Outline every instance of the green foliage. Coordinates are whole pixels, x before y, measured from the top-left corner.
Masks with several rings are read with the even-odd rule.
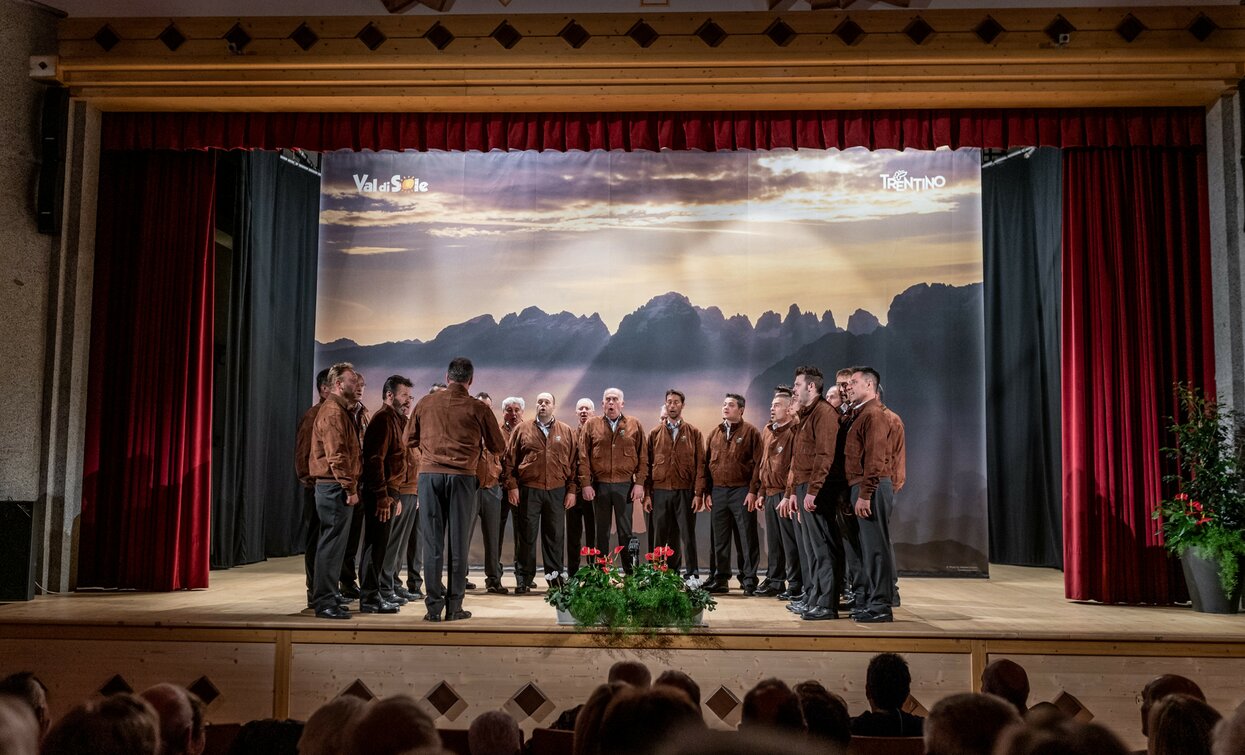
[[[1197,548],[1204,557],[1217,562],[1222,585],[1229,594],[1235,589],[1239,575],[1240,559],[1245,556],[1245,471],[1242,463],[1245,440],[1245,425],[1240,414],[1221,403],[1207,399],[1202,393],[1183,384],[1176,384],[1177,416],[1172,418],[1169,429],[1175,440],[1175,446],[1162,449],[1165,455],[1174,462],[1175,472],[1164,476],[1164,482],[1174,485],[1178,493],[1162,501],[1152,516],[1160,522],[1166,549],[1181,556],[1191,548]]]
[[[631,575],[624,574],[617,562],[621,547],[616,548],[608,559],[601,556],[599,550],[584,548],[581,554],[595,559],[595,563],[583,566],[565,584],[552,586],[545,597],[546,602],[558,609],[570,613],[580,626],[602,625],[615,632],[642,631],[658,627],[674,627],[686,632],[694,626],[693,619],[701,612],[715,610],[715,599],[704,589],[688,586],[678,574],[667,566],[667,558],[675,552],[667,546],[661,546],[646,555],[643,562],[636,564]]]

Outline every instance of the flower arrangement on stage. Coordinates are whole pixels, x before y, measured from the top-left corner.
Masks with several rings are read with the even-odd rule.
[[[1238,586],[1240,565],[1245,553],[1245,474],[1242,468],[1245,453],[1245,425],[1240,414],[1221,403],[1207,399],[1200,391],[1178,383],[1175,388],[1177,410],[1169,428],[1175,440],[1175,445],[1162,451],[1175,463],[1176,471],[1163,477],[1164,482],[1174,483],[1179,492],[1162,502],[1152,516],[1159,521],[1167,550],[1184,558],[1190,553],[1217,564],[1219,579],[1226,593],[1231,595]]]
[[[628,631],[672,626],[686,632],[699,624],[703,611],[713,611],[717,605],[715,599],[695,581],[685,582],[674,569],[669,568],[667,559],[675,553],[670,546],[659,546],[644,556],[644,560],[635,564],[631,574],[625,574],[617,560],[624,547],[618,545],[608,557],[595,548],[581,548],[580,555],[592,558],[593,562],[583,566],[564,583],[551,585],[545,597],[546,602],[563,612],[570,614],[578,625],[602,625],[614,631]]]

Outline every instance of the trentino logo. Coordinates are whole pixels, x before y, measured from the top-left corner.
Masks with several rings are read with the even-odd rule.
[[[421,181],[418,177],[394,175],[388,180],[382,181],[367,174],[359,175],[354,173],[353,177],[357,190],[361,193],[402,193],[425,192],[429,191],[427,181]]]
[[[942,188],[946,185],[946,177],[941,175],[916,177],[909,175],[906,170],[898,170],[891,174],[880,174],[883,190],[900,192],[923,191]]]

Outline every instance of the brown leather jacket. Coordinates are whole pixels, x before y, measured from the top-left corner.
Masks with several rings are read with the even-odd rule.
[[[623,414],[618,421],[616,430],[611,430],[608,420],[601,416],[591,417],[581,430],[579,445],[579,483],[581,488],[597,483],[616,483],[629,482],[642,485],[646,484],[648,469],[646,440],[639,420]]]
[[[317,413],[313,427],[309,460],[309,474],[318,481],[335,481],[341,485],[348,495],[356,494],[361,468],[361,451],[358,432],[345,399],[335,394],[330,394]]]
[[[683,420],[678,429],[677,439],[672,439],[670,431],[664,422],[648,432],[647,453],[649,460],[649,471],[647,489],[650,495],[652,490],[692,490],[695,496],[703,495],[705,484],[705,447],[702,433],[692,424]]]

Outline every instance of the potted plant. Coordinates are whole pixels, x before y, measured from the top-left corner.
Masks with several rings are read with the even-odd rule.
[[[637,563],[632,574],[624,574],[617,561],[623,547],[617,546],[607,558],[594,548],[581,548],[581,555],[593,557],[594,563],[583,566],[566,581],[552,584],[544,599],[557,610],[560,624],[601,625],[613,631],[649,630],[659,627],[673,627],[686,631],[702,624],[703,612],[714,610],[717,601],[695,582],[685,582],[668,564],[667,559],[675,553],[670,546],[659,546]]]
[[[1245,555],[1245,470],[1241,469],[1245,446],[1245,426],[1239,413],[1183,384],[1176,384],[1176,413],[1169,428],[1176,443],[1162,452],[1175,463],[1175,472],[1162,478],[1178,492],[1160,503],[1153,516],[1160,521],[1165,548],[1180,557],[1195,610],[1212,613],[1236,613],[1241,603],[1241,565]]]

